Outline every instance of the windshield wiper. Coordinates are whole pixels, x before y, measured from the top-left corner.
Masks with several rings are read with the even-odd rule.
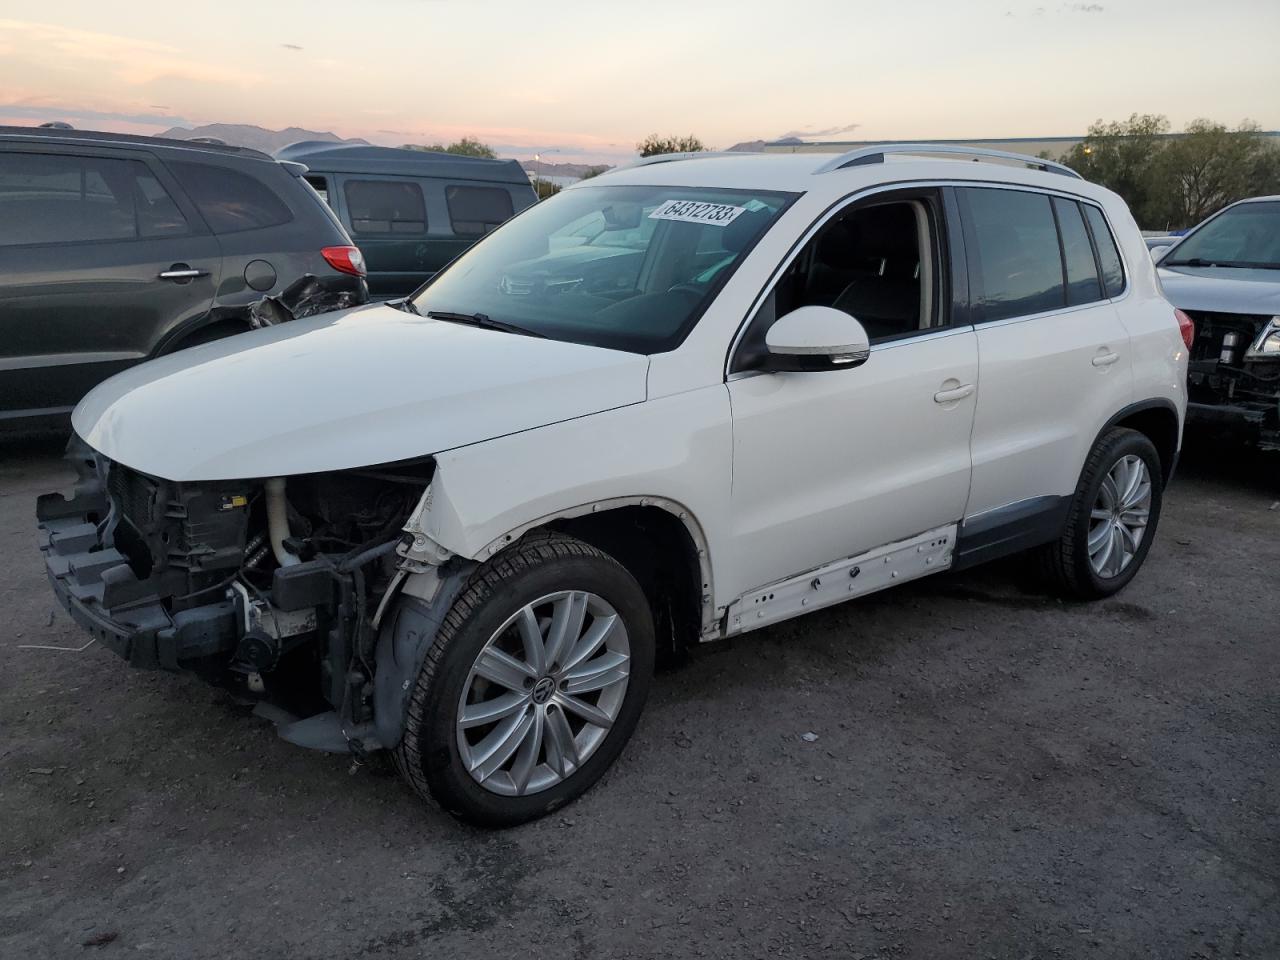
[[[1159,265],[1165,267],[1187,266],[1196,267],[1210,267],[1248,269],[1280,269],[1280,264],[1272,263],[1241,261],[1211,260],[1196,257],[1182,260],[1172,260],[1160,263]]]
[[[545,339],[545,335],[533,330],[514,324],[502,321],[494,320],[487,315],[479,312],[470,314],[457,312],[429,310],[425,315],[429,318],[474,326],[480,328]]]

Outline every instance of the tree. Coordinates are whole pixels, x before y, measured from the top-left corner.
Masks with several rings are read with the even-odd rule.
[[[1063,157],[1063,161],[1089,180],[1107,187],[1124,197],[1140,226],[1147,229],[1174,229],[1191,227],[1227,204],[1249,196],[1274,193],[1280,190],[1280,149],[1260,135],[1257,125],[1247,120],[1234,131],[1219,123],[1202,119],[1191,122],[1183,134],[1168,136],[1169,122],[1164,116],[1134,114],[1126,121],[1093,123],[1086,138]]]
[[[539,200],[548,198],[560,192],[562,187],[554,182],[540,179],[533,181],[533,186],[536,194]]]
[[[580,178],[583,180],[594,178],[608,171],[611,167],[604,165],[590,167],[584,171]]]
[[[661,154],[702,152],[707,149],[704,145],[696,136],[690,135],[683,137],[670,136],[663,137],[656,134],[652,134],[637,144],[637,150],[642,158]]]
[[[493,159],[497,157],[493,148],[473,137],[464,137],[447,146],[439,144],[428,145],[412,144],[404,144],[403,149],[431,152],[438,152],[464,156]]]
[[[1161,219],[1160,200],[1154,193],[1158,189],[1153,169],[1162,146],[1162,136],[1168,132],[1169,122],[1165,116],[1132,114],[1128,120],[1105,123],[1100,120],[1091,125],[1085,138],[1063,157],[1063,162],[1078,172],[1086,179],[1100,184],[1118,193],[1125,199],[1138,222],[1145,225]]]
[[[1164,188],[1165,215],[1170,225],[1191,226],[1230,203],[1248,196],[1272,192],[1276,187],[1277,174],[1280,170],[1280,152],[1259,135],[1257,125],[1247,121],[1233,132],[1222,124],[1198,118],[1188,125],[1184,135],[1166,143],[1155,164],[1154,171]]]

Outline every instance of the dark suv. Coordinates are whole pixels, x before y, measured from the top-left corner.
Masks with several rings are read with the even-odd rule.
[[[247,307],[265,294],[278,293],[302,275],[363,277],[363,262],[341,225],[304,179],[302,165],[281,163],[258,151],[210,144],[71,130],[0,127],[0,429],[24,429],[65,423],[67,414],[91,387],[124,368],[155,356],[247,329]]]

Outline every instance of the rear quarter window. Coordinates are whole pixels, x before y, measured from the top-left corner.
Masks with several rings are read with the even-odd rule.
[[[453,232],[462,235],[482,235],[494,229],[513,215],[514,211],[510,193],[502,187],[448,186],[446,190],[446,198]]]
[[[290,222],[294,218],[289,208],[267,185],[251,175],[226,167],[197,162],[181,161],[165,163],[188,194],[214,233],[225,234],[270,227]]]
[[[1118,296],[1123,290],[1125,285],[1123,265],[1113,236],[1101,210],[1090,204],[1083,204],[1085,213],[1095,243],[1102,272],[1102,278],[1106,296],[1110,298]]]

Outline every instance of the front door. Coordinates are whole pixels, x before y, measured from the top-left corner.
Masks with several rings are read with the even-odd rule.
[[[941,196],[932,190],[907,190],[860,200],[829,217],[788,265],[751,324],[736,353],[728,382],[733,418],[732,514],[734,527],[733,583],[724,585],[731,596],[961,519],[968,494],[971,469],[969,444],[978,385],[978,350],[972,327],[953,323]],[[769,373],[752,370],[771,319],[810,303],[843,309],[864,323],[872,343],[870,358],[857,368],[816,372]]]

